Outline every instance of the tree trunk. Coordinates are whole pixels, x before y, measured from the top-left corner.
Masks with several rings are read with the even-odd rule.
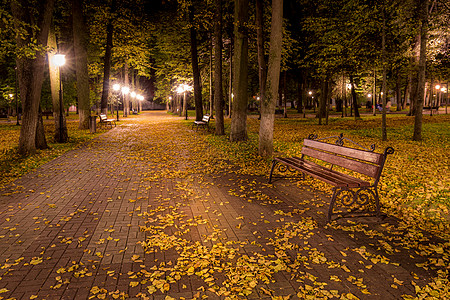
[[[123,115],[124,117],[128,117],[129,113],[129,93],[125,94],[124,93],[123,106],[124,104]],[[128,72],[129,72],[127,59],[126,57],[124,64],[124,85],[128,87],[129,87],[129,76]]]
[[[256,0],[256,16],[257,48],[258,59],[259,81],[259,91],[260,103],[265,98],[265,94],[267,75],[267,70],[266,61],[264,53],[264,22],[263,15],[264,9],[263,5],[263,0]]]
[[[215,103],[214,103],[216,115],[215,130],[216,135],[225,135],[224,126],[223,104],[222,81],[222,0],[215,0],[215,16],[214,33],[215,41],[214,50],[215,48],[214,57],[214,99]]]
[[[360,116],[358,108],[357,98],[356,93],[354,87],[353,75],[350,75],[351,91],[353,107],[354,107],[355,119],[360,118]]]
[[[319,125],[322,125],[322,118],[326,117],[326,108],[328,96],[328,76],[326,76],[326,77],[322,79],[321,85],[321,89],[319,101],[319,105],[316,117],[320,118],[319,119]]]
[[[87,50],[88,41],[87,36],[87,30],[85,21],[83,15],[82,1],[76,0],[72,0],[73,30],[73,38],[75,59],[78,105],[77,105],[79,116],[79,129],[89,129],[90,103],[90,97],[89,99],[90,91],[89,82]]]
[[[420,48],[419,63],[418,82],[417,105],[416,105],[414,129],[413,138],[414,141],[418,141],[422,140],[422,125],[423,109],[423,105],[425,90],[425,82],[426,60],[426,45],[427,41],[428,21],[428,0],[418,0],[419,11],[420,17]]]
[[[198,60],[197,39],[196,35],[197,33],[196,28],[194,22],[194,7],[192,4],[189,8],[190,37],[190,40],[192,64],[194,83],[194,98],[195,104],[196,120],[198,121],[202,120],[203,116],[202,98],[200,72],[198,64]]]
[[[397,111],[401,111],[402,109],[402,99],[400,83],[401,78],[399,72],[397,72],[396,81],[396,86],[395,91],[396,89],[396,95]]]
[[[261,100],[261,117],[259,133],[259,154],[263,157],[267,158],[272,156],[273,152],[273,135],[275,112],[275,107],[278,93],[280,73],[282,42],[282,32],[283,10],[283,0],[272,0],[272,16],[270,40],[270,44],[267,81],[266,87],[265,98]]]
[[[247,26],[248,22],[248,0],[235,0],[235,35],[233,76],[234,94],[232,106],[232,114],[230,138],[231,141],[241,141],[247,139],[247,109],[248,97],[247,93],[248,83],[248,30]]]
[[[17,57],[16,62],[18,74],[18,82],[20,91],[22,106],[22,123],[19,140],[19,145],[18,152],[23,155],[32,154],[36,152],[36,144],[40,149],[43,144],[41,138],[45,136],[43,132],[43,126],[38,126],[39,116],[39,106],[44,75],[45,61],[45,53],[41,52],[37,52],[35,58]],[[25,50],[35,41],[39,47],[46,47],[55,0],[44,0],[31,7],[29,1],[21,0],[11,1],[11,7],[16,33],[16,44],[18,49]],[[35,31],[32,25],[33,23],[39,30]],[[30,26],[23,27],[24,24],[28,24]],[[39,136],[35,135],[39,130]]]
[[[297,105],[297,111],[298,113],[302,113],[303,111],[303,101],[304,103],[303,96],[304,92],[303,91],[304,89],[303,84],[302,77],[298,79],[297,84],[297,94],[298,98]]]
[[[47,142],[46,142],[44,126],[43,122],[42,113],[41,107],[39,107],[38,114],[38,119],[36,131],[36,140],[35,144],[37,149],[44,149],[48,148]]]
[[[387,140],[387,128],[386,115],[387,111],[386,106],[387,100],[386,102],[387,92],[386,86],[387,84],[387,71],[386,64],[387,66],[386,57],[386,26],[385,9],[383,6],[382,15],[383,20],[382,27],[382,52],[381,56],[382,62],[382,73],[383,71],[382,77],[383,75],[382,82],[382,94],[383,92],[382,99],[382,140],[385,141]]]
[[[103,89],[101,99],[101,113],[107,114],[107,108],[110,86],[110,77],[111,61],[113,42],[113,35],[114,27],[112,23],[113,21],[112,16],[110,16],[108,22],[106,30],[107,35],[106,40],[106,44],[104,60],[104,70],[103,85]],[[115,13],[116,7],[116,0],[112,0],[111,7],[111,15]]]

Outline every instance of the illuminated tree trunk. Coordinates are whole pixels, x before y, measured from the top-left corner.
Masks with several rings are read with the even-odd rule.
[[[418,0],[419,11],[420,17],[420,50],[419,61],[418,84],[417,103],[415,111],[415,120],[414,127],[413,140],[418,141],[422,140],[422,128],[423,106],[424,99],[425,93],[425,82],[426,60],[426,45],[427,41],[428,21],[428,0]]]
[[[90,95],[89,82],[87,50],[88,41],[87,36],[87,31],[85,21],[83,16],[82,1],[76,0],[72,0],[73,31],[73,37],[75,61],[77,89],[79,120],[79,129],[89,129],[90,103]]]
[[[21,98],[23,115],[19,141],[19,145],[18,152],[23,155],[33,154],[36,152],[36,148],[41,149],[46,147],[45,138],[43,130],[42,118],[39,118],[39,108],[45,65],[45,52],[37,52],[35,58],[17,57],[16,60],[18,75],[18,80]],[[55,0],[44,0],[32,6],[29,1],[21,0],[11,1],[11,8],[16,32],[21,32],[26,31],[27,35],[16,34],[16,44],[19,49],[25,50],[36,40],[37,46],[46,47]],[[36,31],[32,24],[40,29]],[[31,26],[22,26],[27,23]]]
[[[232,100],[232,114],[230,138],[231,141],[242,141],[247,139],[247,111],[248,97],[247,93],[248,83],[248,30],[247,26],[248,20],[248,0],[235,0],[235,26],[234,30],[235,34],[234,52],[233,83],[234,96]]]
[[[124,104],[123,112],[123,116],[126,117],[129,115],[129,97],[130,97],[129,93],[125,94],[124,93],[123,106]],[[128,87],[129,85],[129,79],[128,70],[129,72],[127,60],[125,58],[124,67],[124,85]]]
[[[108,22],[106,30],[107,37],[106,38],[106,44],[104,60],[104,66],[103,87],[101,99],[101,113],[107,114],[107,108],[110,86],[110,77],[111,61],[113,42],[113,35],[114,27],[112,23],[112,16],[110,16]],[[112,0],[111,9],[111,14],[115,14],[116,4],[116,0]]]
[[[261,117],[259,133],[259,154],[263,157],[271,157],[273,152],[273,135],[275,112],[275,108],[278,92],[280,77],[281,54],[282,46],[282,31],[283,9],[283,0],[272,0],[272,16],[270,40],[270,44],[267,81],[266,87],[265,98],[261,100]]]
[[[382,73],[383,78],[382,87],[382,94],[383,92],[382,99],[382,140],[385,141],[387,140],[387,124],[386,115],[387,111],[386,106],[387,89],[386,87],[387,83],[386,52],[386,26],[385,9],[383,6],[382,18],[383,16],[382,31],[382,52],[381,56],[382,62],[382,69],[383,75]]]
[[[194,24],[194,6],[190,4],[189,9],[189,18],[190,28],[191,54],[192,64],[194,83],[194,98],[195,104],[196,120],[198,121],[202,120],[203,116],[202,97],[201,90],[200,69],[199,71],[198,61],[197,38],[196,36],[197,32]]]
[[[222,78],[222,0],[215,0],[215,13],[214,36],[215,40],[214,51],[214,92],[214,103],[216,115],[215,133],[218,135],[222,135],[225,134],[224,127],[223,101]]]
[[[257,47],[258,59],[259,81],[259,93],[260,101],[265,98],[265,92],[267,76],[267,70],[266,61],[264,53],[264,26],[263,11],[264,13],[263,6],[263,0],[256,0],[256,15]]]

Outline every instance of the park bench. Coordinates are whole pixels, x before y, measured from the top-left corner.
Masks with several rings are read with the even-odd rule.
[[[53,116],[53,112],[51,111],[43,111],[42,114],[42,116],[45,116],[47,120],[48,119],[49,119],[50,116]]]
[[[208,115],[204,115],[201,121],[194,121],[192,125],[192,130],[195,125],[197,131],[199,127],[201,127],[209,130],[209,126],[210,116]]]
[[[107,114],[100,114],[99,117],[99,124],[100,126],[105,125],[105,126],[110,125],[111,129],[112,127],[113,122],[115,127],[116,125],[116,120],[114,119],[108,119],[106,115]]]
[[[11,121],[8,115],[6,114],[0,114],[0,119],[4,119],[8,121],[9,123]]]
[[[335,136],[318,139],[316,135],[311,135],[304,139],[304,143],[301,151],[301,157],[277,157],[273,159],[269,177],[269,183],[271,183],[273,178],[273,172],[278,164],[278,173],[294,172],[298,171],[302,173],[303,179],[306,174],[325,182],[333,186],[333,193],[328,211],[327,221],[330,222],[333,214],[341,215],[343,217],[361,215],[375,215],[380,218],[380,208],[379,197],[377,188],[380,178],[387,156],[394,153],[393,147],[387,147],[383,153],[375,153],[375,144],[368,149],[344,137],[341,133],[339,136]],[[334,207],[337,202],[340,202],[341,206],[345,208],[345,211],[334,212]],[[350,142],[356,148],[344,147],[344,141]],[[329,143],[324,141],[337,138],[335,144]]]

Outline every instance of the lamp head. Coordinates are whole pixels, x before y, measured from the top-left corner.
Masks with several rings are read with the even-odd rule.
[[[55,65],[59,67],[63,66],[65,63],[66,62],[65,55],[61,54],[56,54],[54,55],[52,60]]]
[[[121,89],[123,94],[128,94],[130,90],[129,87],[123,86],[125,87],[121,87],[123,88]]]

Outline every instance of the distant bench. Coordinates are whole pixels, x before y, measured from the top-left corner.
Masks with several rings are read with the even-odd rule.
[[[51,111],[43,111],[42,114],[42,116],[45,116],[47,120],[48,118],[49,120],[49,116],[53,116],[53,112]]]
[[[209,125],[210,117],[209,115],[204,115],[201,121],[194,121],[192,125],[192,130],[195,125],[196,127],[197,131],[199,127],[201,127],[205,129],[209,129]]]
[[[282,173],[289,171],[293,172],[298,171],[303,174],[307,174],[315,178],[325,182],[333,186],[333,193],[329,207],[327,221],[330,222],[333,214],[333,208],[338,199],[343,207],[347,207],[346,212],[335,213],[345,217],[348,215],[375,215],[380,218],[380,208],[379,197],[377,188],[380,178],[387,156],[394,153],[393,147],[387,147],[382,154],[374,153],[375,145],[371,145],[371,149],[367,149],[352,141],[346,138],[342,135],[318,139],[316,135],[310,135],[304,142],[300,157],[275,157],[273,161],[269,176],[269,183],[273,182],[272,181],[274,169],[278,165],[278,170]],[[348,141],[364,150],[346,147],[344,147],[344,141]],[[337,137],[335,144],[328,143],[323,141]],[[334,165],[345,171],[345,172],[334,170]],[[359,173],[370,180],[361,179]],[[352,173],[359,176],[357,177],[350,175]],[[367,207],[361,211],[361,207]]]
[[[6,114],[0,114],[0,119],[4,119],[8,121],[9,123],[11,121],[8,115]]]
[[[107,126],[107,124],[108,126],[109,124],[112,129],[112,125],[116,126],[116,120],[114,119],[108,119],[106,115],[107,114],[100,114],[99,117],[100,118],[99,121],[100,126],[103,125]]]

